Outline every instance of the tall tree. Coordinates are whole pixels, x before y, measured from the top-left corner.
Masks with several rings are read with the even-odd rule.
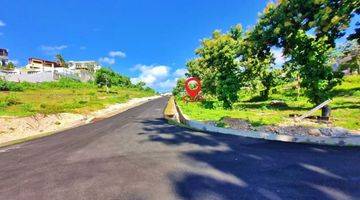
[[[237,92],[239,91],[241,85],[239,79],[239,63],[238,58],[240,50],[241,44],[243,42],[242,37],[242,29],[240,25],[233,27],[229,33],[223,34],[219,31],[214,31],[212,38],[204,39],[201,44],[201,45],[196,51],[196,53],[200,58],[201,67],[210,71],[214,73],[212,77],[214,81],[213,87],[208,90],[214,92],[219,100],[223,102],[223,107],[227,109],[232,108],[232,104],[238,100]]]
[[[296,39],[298,40],[297,45],[291,53],[292,61],[299,65],[299,71],[302,78],[301,86],[307,89],[306,93],[308,97],[312,103],[319,104],[328,99],[331,98],[331,94],[329,91],[334,87],[341,82],[341,79],[343,75],[340,71],[333,71],[329,58],[331,50],[326,42],[327,36],[317,39],[308,35],[300,29],[296,35]]]
[[[67,68],[68,66],[65,60],[61,54],[57,54],[56,56],[55,54],[56,62],[59,63],[60,66],[63,67]]]
[[[181,94],[185,92],[185,88],[184,90],[185,84],[185,78],[179,78],[177,81],[176,85],[173,89],[172,94],[176,96]]]
[[[329,52],[335,45],[335,40],[343,36],[346,29],[349,25],[350,20],[360,5],[360,1],[346,0],[341,0],[337,1],[329,0],[280,0],[277,4],[271,3],[270,2],[260,17],[259,21],[252,31],[250,39],[255,42],[255,46],[257,50],[257,55],[265,57],[273,46],[284,48],[284,54],[290,57],[289,62],[299,70],[300,74],[301,86],[306,89],[306,93],[311,102],[317,104],[326,98],[330,97],[332,88],[341,82],[341,76],[338,72],[333,72],[327,61],[329,57]]]
[[[203,58],[199,57],[192,60],[188,61],[186,65],[187,65],[188,73],[185,75],[189,76],[196,77],[200,78],[202,85],[202,91],[204,94],[215,95],[216,95],[216,83],[217,85],[216,78],[217,70],[212,68],[207,67],[205,62]]]

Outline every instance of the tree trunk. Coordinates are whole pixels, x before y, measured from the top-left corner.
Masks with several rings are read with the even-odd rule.
[[[300,76],[301,75],[297,74],[296,83],[297,95],[296,100],[299,99],[300,95]]]
[[[326,118],[330,117],[331,113],[331,109],[330,106],[326,105],[323,107],[322,108],[322,113],[321,117],[326,117]]]

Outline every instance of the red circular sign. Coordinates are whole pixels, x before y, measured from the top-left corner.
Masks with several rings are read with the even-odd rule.
[[[195,98],[199,93],[201,90],[201,84],[200,79],[199,79],[195,77],[190,77],[186,79],[185,84],[185,89],[187,93],[191,98]]]

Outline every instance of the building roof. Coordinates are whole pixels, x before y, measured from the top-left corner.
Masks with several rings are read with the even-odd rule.
[[[33,58],[29,58],[28,61],[29,63],[35,60],[35,61],[39,61],[45,64],[54,64],[55,67],[61,67],[59,64],[59,63],[53,61],[43,60],[45,59]]]

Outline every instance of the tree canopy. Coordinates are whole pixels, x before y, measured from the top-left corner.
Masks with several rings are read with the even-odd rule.
[[[359,12],[360,1],[342,0],[338,1],[328,0],[280,0],[275,3],[269,3],[260,16],[255,26],[244,32],[241,25],[232,26],[228,32],[214,31],[211,38],[206,38],[201,41],[200,47],[195,50],[197,57],[187,62],[188,76],[195,76],[201,78],[204,93],[213,95],[223,102],[223,108],[231,108],[234,102],[238,101],[238,92],[242,87],[247,86],[257,89],[260,83],[262,89],[259,94],[263,99],[267,99],[272,87],[276,86],[285,74],[295,74],[311,103],[317,104],[331,97],[331,89],[342,82],[342,73],[334,69],[331,62],[331,53],[336,46],[336,39],[343,37],[352,17]],[[282,66],[276,66],[273,48],[281,49],[286,61]],[[348,37],[350,39],[358,39],[358,29]]]

